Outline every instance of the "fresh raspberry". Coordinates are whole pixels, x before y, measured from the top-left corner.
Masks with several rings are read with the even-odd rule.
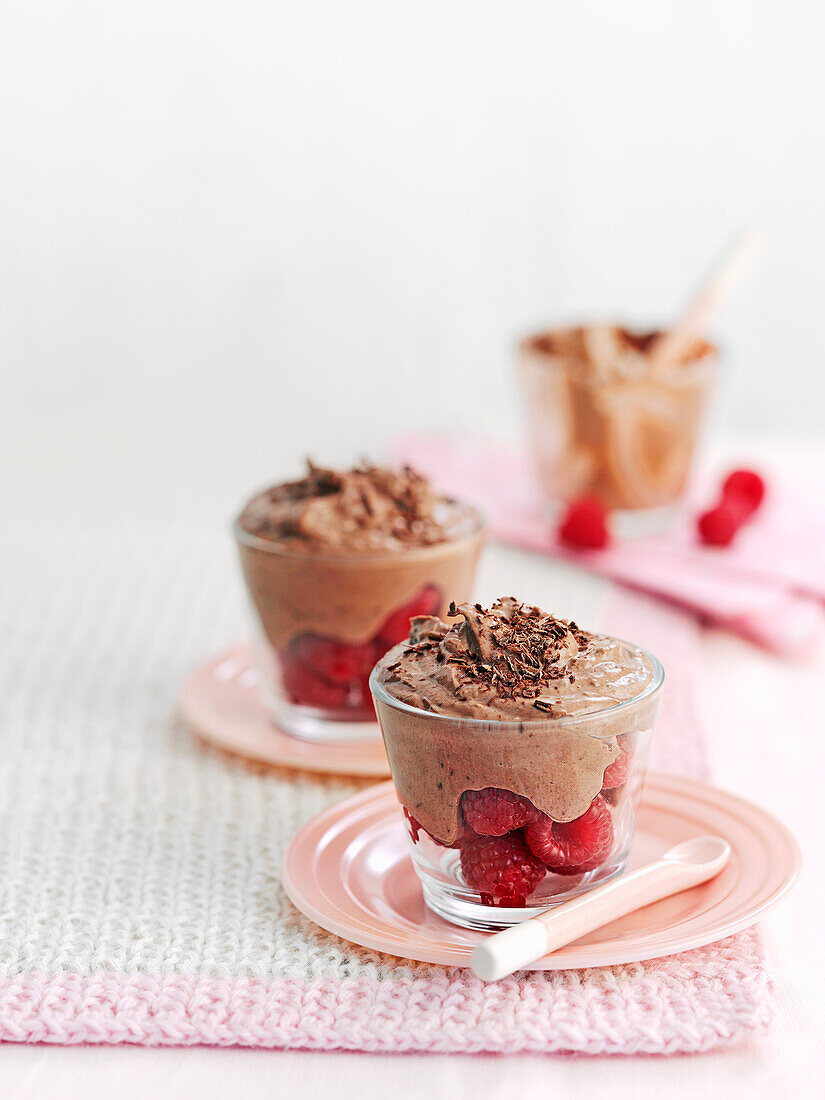
[[[513,830],[519,829],[538,818],[538,812],[533,804],[527,799],[508,790],[490,787],[481,790],[466,791],[462,796],[461,807],[466,823],[478,834],[486,836],[502,836]]]
[[[610,806],[617,806],[623,799],[625,791],[624,784],[623,786],[607,789],[602,789],[601,796]]]
[[[281,662],[283,688],[289,701],[294,704],[335,711],[348,709],[348,686],[344,684],[334,684],[326,679],[316,671],[302,663],[288,657]]]
[[[613,826],[609,808],[603,799],[597,796],[585,814],[568,823],[557,823],[544,815],[525,829],[525,837],[530,850],[537,857],[555,874],[572,875],[595,869],[603,863],[610,851],[613,841]]]
[[[402,812],[408,823],[410,834],[413,844],[417,843],[422,829],[421,825],[413,816],[406,807],[402,805]]]
[[[558,530],[560,540],[569,546],[586,549],[601,549],[609,545],[610,537],[607,522],[607,510],[598,499],[587,497],[582,497],[569,503]]]
[[[408,636],[410,628],[410,620],[416,616],[435,615],[441,605],[441,595],[438,589],[432,585],[428,585],[419,591],[407,604],[393,612],[385,621],[381,627],[376,639],[383,646],[388,649],[402,641]]]
[[[723,503],[700,515],[697,524],[699,534],[701,539],[705,544],[717,546],[726,546],[731,543],[740,525],[740,519],[735,509],[726,503]]]
[[[414,817],[406,807],[402,805],[402,812],[408,823],[410,835],[413,843],[417,843],[422,832],[434,843],[441,848],[459,849],[462,845],[466,837],[470,835],[468,830],[460,827],[458,836],[452,844],[447,844],[437,839],[424,829],[420,822]]]
[[[620,736],[618,743],[620,754],[605,770],[603,778],[603,791],[619,787],[626,782],[632,756],[632,747],[629,738]]]
[[[371,716],[375,714],[373,700],[369,684],[369,673],[365,673],[360,679],[360,686],[361,696],[363,700],[363,705],[368,711]]]
[[[759,508],[763,501],[766,489],[764,479],[753,470],[739,469],[730,473],[723,483],[722,489],[723,501],[734,503],[744,512],[743,518],[752,514]]]
[[[545,868],[541,861],[531,854],[521,834],[517,832],[501,837],[475,837],[465,842],[461,849],[460,857],[462,870],[467,884],[489,898],[487,902],[501,906],[524,906],[529,896],[545,875]]]
[[[326,679],[335,684],[348,684],[369,673],[378,658],[376,647],[371,643],[360,645],[348,644],[327,637],[310,634],[302,634],[292,642],[290,648],[290,656],[307,668],[321,674]]]

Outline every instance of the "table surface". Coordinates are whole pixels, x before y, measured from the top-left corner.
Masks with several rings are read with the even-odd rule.
[[[775,658],[726,633],[708,629],[703,635],[704,672],[699,701],[709,735],[713,777],[718,784],[762,804],[783,819],[797,835],[803,851],[803,875],[793,891],[763,923],[778,1006],[778,1022],[769,1037],[734,1050],[689,1057],[650,1059],[472,1056],[380,1055],[214,1049],[68,1048],[6,1045],[0,1052],[0,1079],[7,1099],[116,1095],[120,1098],[166,1096],[269,1098],[356,1094],[364,1100],[385,1095],[448,1097],[476,1095],[487,1097],[558,1095],[563,1087],[577,1087],[583,1097],[608,1089],[611,1097],[654,1095],[666,1087],[668,1098],[708,1090],[731,1097],[820,1096],[825,1065],[825,951],[818,918],[825,899],[820,776],[825,775],[825,739],[821,737],[820,688],[825,681],[825,645],[801,662]],[[820,471],[825,465],[825,445],[819,442],[771,443],[747,441],[717,449],[716,461],[728,455],[759,453],[765,466],[794,478],[825,506],[825,489]],[[497,549],[488,567],[512,589],[512,578],[536,566],[519,552]],[[602,596],[607,582],[591,577],[585,582],[592,599]],[[140,460],[118,432],[123,449],[139,478]],[[558,566],[561,585],[571,566]],[[199,433],[191,447],[203,446],[205,436]]]

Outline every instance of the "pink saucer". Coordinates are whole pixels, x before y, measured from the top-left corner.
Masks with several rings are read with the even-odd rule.
[[[652,774],[647,779],[630,865],[637,866],[650,861],[678,842],[696,835],[716,834],[730,841],[733,856],[715,880],[639,910],[538,961],[532,969],[565,969],[610,965],[655,958],[711,943],[755,923],[789,888],[799,871],[800,855],[795,839],[779,821],[752,803],[708,785],[670,775]],[[336,804],[313,819],[296,834],[286,853],[282,874],[285,891],[295,906],[319,926],[354,943],[408,959],[457,966],[469,966],[471,951],[485,934],[455,927],[428,911],[408,853],[407,838],[392,784],[384,783]]]
[[[316,743],[300,740],[281,731],[273,723],[258,694],[258,675],[251,646],[240,645],[211,660],[193,672],[183,686],[180,704],[184,718],[201,738],[220,749],[257,762],[321,772],[383,778],[389,774],[389,767],[377,723],[375,739],[346,742]]]

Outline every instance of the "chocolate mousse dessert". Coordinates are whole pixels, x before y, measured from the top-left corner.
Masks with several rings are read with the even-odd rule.
[[[595,496],[611,509],[645,509],[670,504],[683,493],[716,370],[717,349],[701,339],[680,350],[675,359],[662,362],[654,354],[661,332],[633,332],[622,327],[605,325],[556,329],[527,338],[520,346],[520,370],[525,391],[528,426],[542,488],[550,499]]]
[[[450,606],[451,625],[432,615],[414,619],[407,640],[390,650],[374,669],[372,687],[397,793],[410,826],[415,861],[428,903],[445,917],[479,927],[489,925],[466,908],[474,903],[507,908],[549,904],[616,873],[626,862],[662,681],[661,667],[646,651],[613,637],[593,634],[507,596],[488,609],[469,603]]]
[[[440,614],[455,591],[469,598],[483,537],[481,516],[470,506],[436,493],[428,481],[407,467],[396,470],[364,465],[344,472],[309,465],[306,477],[272,487],[252,498],[234,524],[243,572],[260,631],[261,666],[266,696],[280,725],[303,737],[354,736],[351,729],[336,734],[329,723],[373,721],[374,715],[368,684],[369,673],[377,660],[407,634],[413,616]]]

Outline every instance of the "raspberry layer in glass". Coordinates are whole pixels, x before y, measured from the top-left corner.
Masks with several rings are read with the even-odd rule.
[[[388,650],[407,636],[412,617],[436,614],[443,604],[442,592],[433,584],[427,584],[407,603],[391,612],[370,639],[362,643],[352,643],[325,634],[306,632],[296,635],[278,655],[282,690],[289,704],[323,710],[346,720],[372,720],[374,712],[368,681],[373,666]]]
[[[377,665],[370,680],[396,788],[407,822],[414,859],[428,905],[445,918],[471,927],[494,928],[524,919],[527,909],[566,899],[621,871],[628,857],[663,676],[658,661],[640,649],[616,639],[593,634],[506,597],[487,610],[466,603],[450,610],[460,620],[451,626],[433,617],[414,620],[408,640],[389,652]]]
[[[367,466],[341,473],[311,466],[305,479],[272,488],[250,500],[235,526],[242,567],[258,629],[260,665],[265,696],[279,724],[299,736],[318,738],[359,736],[354,724],[375,721],[367,679],[375,662],[407,634],[412,617],[443,613],[448,592],[470,593],[482,539],[480,518],[470,507],[437,495],[425,480],[409,470],[392,471]]]

